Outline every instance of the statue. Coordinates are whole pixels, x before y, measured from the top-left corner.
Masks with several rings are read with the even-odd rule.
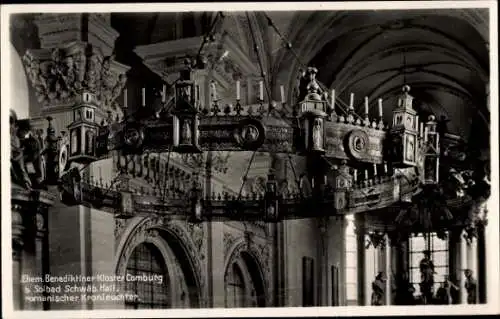
[[[91,92],[95,92],[98,96],[97,87],[101,79],[101,75],[102,63],[100,58],[98,54],[94,52],[87,60],[87,71],[85,74],[85,80],[87,87]]]
[[[446,277],[444,282],[440,284],[440,288],[437,291],[436,296],[436,300],[438,304],[453,304],[456,299],[456,293],[460,289],[455,285]]]
[[[323,126],[322,119],[318,118],[314,120],[312,136],[313,140],[313,150],[322,150],[323,148]]]
[[[83,83],[85,79],[85,73],[87,61],[87,58],[85,54],[84,48],[80,48],[73,56],[74,56],[73,61],[76,66],[74,67],[75,79],[74,87],[76,91],[80,91],[82,87]]]
[[[377,306],[382,305],[384,304],[384,300],[385,286],[386,279],[383,273],[384,272],[379,272],[376,277],[374,281],[372,283],[372,288],[371,305]]]
[[[425,249],[424,254],[424,258],[420,262],[420,266],[421,280],[420,287],[425,304],[431,300],[433,295],[434,276],[435,272],[434,265],[430,257],[430,251]]]
[[[470,304],[476,304],[477,302],[477,283],[473,276],[473,272],[469,269],[465,269],[464,272],[466,279],[464,286],[467,292],[467,303]]]
[[[40,188],[44,179],[44,166],[42,144],[41,146],[39,138],[34,136],[28,119],[17,121],[17,132],[19,140],[23,149],[24,165],[30,179],[33,187]]]
[[[12,183],[17,184],[27,189],[31,189],[32,184],[25,166],[24,162],[24,158],[23,149],[18,134],[18,123],[17,116],[15,112],[11,110],[10,113],[10,120],[9,118],[10,126],[11,150],[11,179]]]
[[[182,126],[181,135],[181,144],[191,144],[191,122],[189,119],[185,119]]]

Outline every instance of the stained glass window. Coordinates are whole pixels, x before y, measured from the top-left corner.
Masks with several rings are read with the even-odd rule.
[[[440,285],[445,279],[449,272],[448,257],[448,239],[439,239],[435,233],[431,233],[428,239],[421,234],[410,238],[410,279],[415,288],[416,295],[420,295],[420,285],[421,280],[420,267],[420,262],[424,257],[424,250],[430,250],[430,258],[434,265],[436,274],[434,276],[434,292],[436,292]]]

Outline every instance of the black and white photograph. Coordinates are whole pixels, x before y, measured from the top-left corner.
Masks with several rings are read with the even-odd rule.
[[[499,314],[498,106],[497,5],[495,1],[434,1],[295,3],[16,5],[2,5],[2,299],[4,318],[118,317],[231,315],[231,309],[244,316],[276,316],[284,309],[288,315],[425,314]]]

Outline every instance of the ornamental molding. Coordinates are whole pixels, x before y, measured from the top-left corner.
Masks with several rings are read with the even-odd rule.
[[[136,246],[144,242],[150,241],[156,238],[160,238],[168,244],[168,241],[162,236],[162,232],[168,232],[173,235],[183,248],[186,256],[175,256],[178,258],[185,258],[187,257],[198,286],[198,291],[204,291],[205,279],[206,275],[204,271],[206,267],[202,267],[202,259],[199,254],[196,242],[200,240],[192,241],[189,230],[179,221],[172,221],[159,215],[154,217],[146,217],[142,218],[138,217],[131,219],[122,234],[116,250],[115,261],[115,274],[123,273],[126,267],[128,259],[131,255]]]
[[[224,232],[224,240],[225,252],[227,248],[227,254],[225,254],[224,273],[226,274],[228,267],[238,259],[241,257],[241,253],[245,252],[251,256],[258,266],[257,272],[258,271],[263,282],[266,304],[267,306],[271,305],[272,287],[272,274],[271,267],[272,261],[270,247],[266,242],[260,242],[253,240],[248,241],[244,234],[237,238],[231,234]]]

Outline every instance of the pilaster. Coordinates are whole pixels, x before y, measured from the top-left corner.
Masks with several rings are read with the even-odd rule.
[[[362,214],[357,214],[355,221],[355,227],[357,243],[357,270],[358,294],[357,298],[359,306],[367,305],[368,299],[366,296],[367,295],[366,286],[366,256],[365,241],[366,233],[364,217]]]
[[[385,242],[386,244],[384,248],[384,252],[385,266],[384,272],[386,276],[385,297],[385,305],[390,305],[393,303],[392,298],[393,283],[392,256],[392,251],[391,242],[388,234],[385,234]]]
[[[51,206],[54,199],[52,195],[42,190],[26,190],[12,183],[11,201],[12,215],[12,238],[13,260],[13,287],[14,309],[21,310],[39,310],[46,309],[49,305],[45,302],[34,300],[28,301],[27,297],[33,297],[45,294],[34,288],[34,284],[29,281],[23,280],[23,277],[28,278],[41,278],[48,272],[47,257],[47,253],[45,244],[47,233],[46,229],[47,207]],[[41,283],[36,286],[42,287]]]
[[[449,278],[456,286],[460,288],[459,298],[456,303],[466,304],[467,294],[464,285],[464,270],[466,269],[467,261],[467,250],[466,243],[462,235],[462,229],[455,229],[449,232]]]
[[[24,229],[23,222],[23,217],[21,213],[22,207],[19,205],[15,204],[11,206],[12,210],[12,248],[13,270],[12,276],[13,284],[13,292],[14,310],[20,310],[24,308],[24,297],[23,288],[21,283],[22,267],[22,255],[24,243],[23,236]]]

